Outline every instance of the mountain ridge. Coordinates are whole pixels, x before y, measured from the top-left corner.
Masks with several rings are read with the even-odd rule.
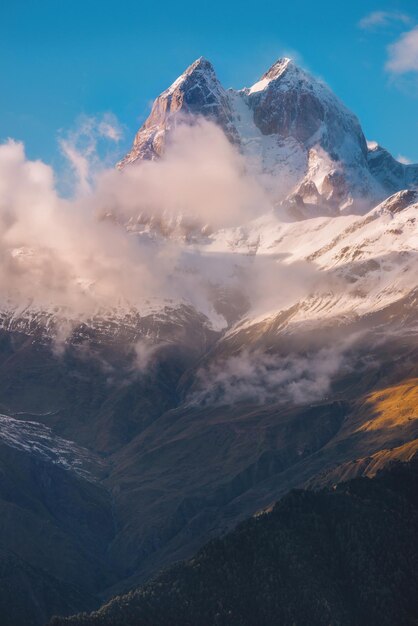
[[[385,196],[403,189],[406,184],[418,186],[418,166],[401,164],[382,149],[369,149],[358,119],[343,104],[322,81],[316,79],[288,58],[278,59],[252,87],[239,90],[223,88],[217,78],[212,64],[201,56],[166,90],[155,101],[150,115],[138,132],[131,150],[118,165],[119,169],[140,160],[160,158],[163,154],[167,136],[177,123],[185,122],[193,116],[200,115],[214,122],[223,129],[226,135],[247,157],[255,152],[247,147],[256,140],[258,153],[266,149],[269,155],[261,156],[260,170],[290,180],[284,204],[298,207],[309,218],[309,204],[322,206],[322,211],[337,213],[342,210],[364,210]],[[268,139],[269,145],[263,146],[262,137]],[[241,117],[249,118],[244,128]],[[291,176],[289,172],[296,172],[296,180]]]
[[[371,479],[358,479],[316,492],[292,491],[267,512],[244,522],[232,532],[207,544],[194,557],[163,572],[152,582],[123,596],[116,597],[93,613],[51,620],[51,626],[71,624],[75,626],[123,626],[207,625],[268,625],[275,622],[288,626],[307,623],[317,626],[329,624],[390,625],[395,622],[403,626],[413,626],[418,614],[418,607],[415,593],[417,582],[417,551],[414,536],[418,527],[416,488],[417,484],[416,455],[409,464],[397,465]]]

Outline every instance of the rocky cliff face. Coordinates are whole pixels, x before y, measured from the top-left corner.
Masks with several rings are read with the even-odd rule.
[[[280,59],[250,88],[225,91],[216,77],[213,67],[207,60],[200,58],[187,69],[173,84],[156,99],[149,117],[137,133],[131,150],[119,164],[121,168],[138,160],[159,158],[163,154],[170,131],[178,123],[192,120],[195,115],[203,116],[221,126],[230,140],[249,158],[255,173],[270,174],[272,187],[280,190],[273,199],[293,209],[293,216],[304,217],[320,214],[335,214],[341,211],[363,212],[389,194],[418,184],[418,166],[406,166],[398,162],[386,151],[380,147],[369,149],[358,120],[332,92],[326,84],[312,76],[287,58]]]
[[[155,100],[149,117],[136,135],[132,149],[118,165],[122,167],[139,159],[154,159],[160,157],[163,153],[169,131],[178,123],[189,116],[200,115],[212,120],[221,125],[229,138],[236,141],[238,136],[231,122],[232,114],[227,94],[218,80],[211,63],[202,57],[192,64],[176,81]]]
[[[325,84],[315,79],[296,65],[288,58],[278,60],[263,76],[259,82],[244,91],[254,115],[254,121],[264,135],[276,134],[285,137],[291,136],[308,147],[319,144],[335,161],[356,159],[361,163],[365,162],[367,153],[366,142],[357,118],[344,106]],[[351,146],[346,145],[347,136],[351,138]]]
[[[369,169],[388,194],[394,193],[400,189],[416,188],[418,185],[418,165],[414,164],[404,164],[397,161],[385,148],[371,141],[368,145],[368,154],[367,154]]]

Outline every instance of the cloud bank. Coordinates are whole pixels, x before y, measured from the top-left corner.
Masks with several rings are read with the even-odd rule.
[[[180,125],[173,132],[164,157],[158,161],[144,161],[139,166],[127,167],[121,172],[109,170],[98,179],[96,194],[99,206],[105,211],[124,219],[134,219],[146,221],[152,218],[169,222],[180,217],[183,222],[217,229],[244,223],[267,210],[269,201],[262,189],[248,173],[245,160],[226,138],[222,130],[211,122],[201,119],[197,123]]]
[[[269,209],[269,201],[259,184],[248,174],[243,157],[233,148],[219,128],[204,119],[190,125],[180,125],[173,135],[165,157],[158,162],[142,162],[123,171],[102,167],[97,155],[97,142],[104,137],[116,142],[121,131],[112,119],[106,118],[94,123],[88,118],[79,128],[60,142],[75,177],[75,192],[72,198],[62,198],[57,190],[57,180],[51,167],[40,161],[26,159],[23,144],[11,140],[0,146],[0,287],[3,305],[34,306],[39,308],[66,307],[78,315],[91,315],[98,309],[111,309],[119,305],[138,307],[148,298],[188,299],[204,308],[214,267],[207,259],[200,259],[199,274],[188,271],[184,248],[175,240],[146,236],[153,225],[160,224],[160,230],[174,225],[182,236],[190,232],[202,232],[243,223]],[[225,277],[229,270],[218,262],[215,274]]]
[[[192,404],[207,405],[228,405],[238,402],[291,404],[301,404],[323,400],[329,391],[335,374],[350,371],[351,366],[346,355],[347,346],[343,344],[310,352],[280,356],[259,350],[251,351],[244,349],[238,354],[211,364],[207,369],[202,368],[198,373],[196,387],[187,400]]]

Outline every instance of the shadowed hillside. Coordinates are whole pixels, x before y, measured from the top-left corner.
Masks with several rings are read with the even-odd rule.
[[[52,626],[153,626],[266,625],[277,624],[293,626],[309,624],[313,626],[392,625],[412,625],[418,623],[418,552],[416,539],[418,531],[418,459],[416,455],[409,464],[395,464],[372,479],[362,478],[318,491],[292,491],[269,512],[244,522],[233,532],[208,544],[192,559],[166,570],[151,583],[126,595],[117,597],[94,614],[52,619]]]

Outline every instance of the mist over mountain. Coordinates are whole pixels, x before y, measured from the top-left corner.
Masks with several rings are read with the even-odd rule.
[[[316,79],[288,58],[279,59],[253,86],[239,90],[223,89],[210,62],[201,57],[157,98],[129,153],[114,167],[98,166],[94,148],[96,136],[116,137],[110,117],[100,122],[85,150],[67,140],[64,147],[77,183],[72,197],[61,197],[52,167],[26,158],[23,145],[11,140],[0,146],[0,499],[1,505],[0,562],[5,592],[0,598],[5,626],[43,624],[54,614],[68,615],[95,608],[113,596],[143,584],[164,567],[194,554],[203,544],[275,502],[293,488],[311,487],[374,474],[393,460],[410,461],[418,447],[418,315],[418,166],[399,163],[380,145],[367,141],[359,122],[323,81]]]

